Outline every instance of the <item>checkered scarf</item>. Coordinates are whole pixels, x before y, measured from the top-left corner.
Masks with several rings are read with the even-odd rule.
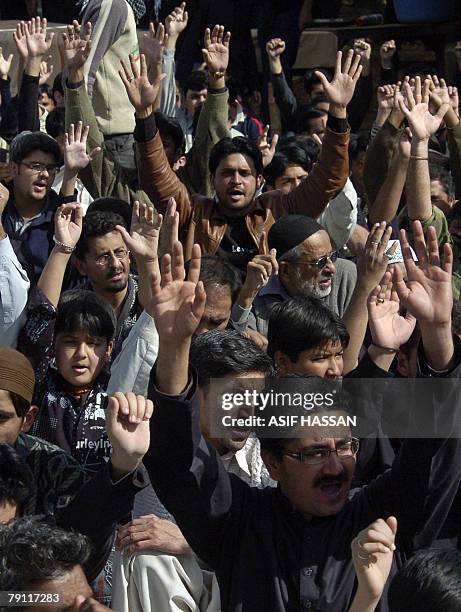
[[[126,0],[133,10],[134,13],[137,20],[141,19],[146,12],[146,8],[145,4],[143,0]],[[80,0],[79,4],[77,5],[80,9],[81,13],[85,11],[90,1],[91,0]]]

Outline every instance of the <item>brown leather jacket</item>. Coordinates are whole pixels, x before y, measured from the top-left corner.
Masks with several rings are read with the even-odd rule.
[[[227,221],[216,200],[198,195],[191,195],[171,168],[165,155],[158,131],[153,138],[144,142],[137,139],[138,168],[141,188],[145,190],[160,213],[164,215],[169,197],[175,197],[180,217],[180,239],[183,244],[185,260],[190,258],[193,244],[198,242],[204,254],[216,254],[227,227]],[[257,248],[263,231],[267,232],[278,217],[288,214],[301,214],[316,218],[322,213],[328,203],[345,185],[349,172],[348,148],[349,133],[338,134],[327,129],[319,161],[305,180],[293,191],[288,196],[277,190],[264,193],[255,199],[251,208],[246,215],[246,224]]]

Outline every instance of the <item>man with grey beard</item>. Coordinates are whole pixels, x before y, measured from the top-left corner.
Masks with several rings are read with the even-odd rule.
[[[267,336],[269,314],[273,305],[293,297],[317,297],[336,314],[342,317],[350,301],[357,280],[356,266],[346,259],[338,259],[338,254],[328,234],[322,226],[309,217],[300,215],[288,215],[280,218],[271,228],[268,235],[268,243],[272,255],[260,255],[253,259],[254,265],[263,266],[270,277],[254,299],[251,310],[248,304],[238,299],[233,308],[232,315],[233,325],[241,331],[247,327],[254,329]],[[274,255],[278,265],[274,266]]]

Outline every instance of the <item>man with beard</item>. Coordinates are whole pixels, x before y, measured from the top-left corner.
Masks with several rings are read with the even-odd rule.
[[[278,274],[271,275],[274,270],[272,265],[267,284],[260,290],[253,303],[253,314],[246,303],[244,308],[237,303],[234,307],[232,319],[238,329],[243,329],[248,326],[267,336],[268,320],[273,305],[293,297],[315,297],[341,318],[348,305],[355,287],[357,276],[355,265],[346,259],[338,259],[338,253],[333,246],[328,234],[320,224],[306,216],[298,215],[287,215],[279,219],[271,228],[268,235],[268,244],[273,254],[275,248],[278,264]]]

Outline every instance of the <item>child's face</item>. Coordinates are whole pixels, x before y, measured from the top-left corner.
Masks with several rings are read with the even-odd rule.
[[[57,367],[60,374],[69,384],[80,387],[92,384],[100,373],[110,355],[112,348],[112,343],[108,343],[105,338],[96,337],[90,336],[84,329],[79,331],[65,332],[58,334],[55,345],[55,354]]]

